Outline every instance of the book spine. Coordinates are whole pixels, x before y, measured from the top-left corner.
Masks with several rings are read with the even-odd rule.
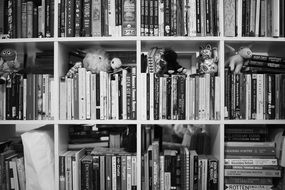
[[[136,36],[136,29],[137,25],[136,20],[136,1],[126,0],[124,0],[122,6],[122,35],[125,36]]]
[[[131,119],[132,109],[132,86],[131,73],[127,73],[126,78],[126,102],[127,106],[126,104],[127,110],[127,119],[129,120]]]
[[[279,37],[280,35],[280,1],[276,0],[278,1],[272,1],[272,36],[275,37]]]
[[[132,184],[131,188],[132,190],[136,190],[137,188],[137,159],[136,155],[132,155],[131,158],[131,176],[132,174],[131,181],[132,179],[131,186]]]
[[[126,155],[122,155],[121,160],[121,189],[123,190],[127,188],[127,157]]]
[[[75,3],[74,1],[76,0],[67,0],[66,9],[67,9],[66,22],[66,37],[74,37],[75,35],[75,22],[74,24],[75,18]]]
[[[92,177],[93,175],[92,181],[94,190],[99,190],[100,188],[100,180],[101,176],[100,171],[100,156],[96,155],[95,154],[92,158]]]
[[[34,6],[32,1],[27,1],[27,38],[32,38],[33,36],[33,6]]]
[[[201,0],[196,0],[196,32],[197,36],[201,36],[201,28],[202,30],[201,25],[201,21],[202,23],[201,18]]]
[[[225,176],[229,176],[227,177],[234,176],[251,177],[281,177],[281,171],[279,170],[243,170],[229,169],[225,169],[224,172],[225,172]]]
[[[154,36],[159,36],[159,19],[158,15],[159,7],[159,0],[153,0],[153,12],[154,10],[153,15],[154,22],[153,20],[154,30]]]
[[[132,110],[131,119],[134,120],[137,118],[137,76],[136,72],[137,72],[135,67],[133,67],[132,70],[132,82],[131,80],[132,86]]]
[[[105,190],[105,183],[106,179],[105,175],[106,171],[105,166],[105,156],[100,156],[100,190]]]
[[[164,36],[169,36],[171,35],[170,30],[171,32],[171,26],[172,28],[171,23],[171,3],[170,5],[171,0],[165,0],[164,13]]]
[[[103,36],[102,35],[102,30],[101,25],[102,27],[101,22],[102,22],[101,17],[101,0],[94,0],[96,1],[92,1],[91,10],[91,29],[92,27],[91,32],[93,37]]]
[[[65,190],[65,182],[66,184],[65,177],[65,156],[59,156],[59,190]]]
[[[75,30],[74,34],[75,32],[75,37],[79,37],[81,36],[82,22],[82,1],[80,0],[75,0],[75,16],[74,20],[75,19],[74,23],[75,23]]]
[[[93,186],[92,181],[92,160],[85,160],[83,161],[82,159],[81,166],[81,189],[90,190],[91,190]]]
[[[273,185],[256,185],[240,184],[225,184],[225,188],[228,190],[244,189],[257,190],[271,190],[273,187]]]
[[[275,155],[275,148],[271,147],[227,147],[226,145],[225,150],[225,154],[232,155],[264,155]]]
[[[112,190],[112,182],[113,184],[112,177],[112,155],[106,155],[106,166],[105,164],[106,172],[106,179],[105,177],[106,181],[106,190]]]
[[[235,1],[233,0],[224,0],[224,20],[225,18],[224,27],[224,35],[230,37],[234,37],[235,35]]]
[[[127,190],[132,190],[132,157],[131,155],[127,155]]]
[[[225,159],[225,166],[228,165],[277,165],[277,159]]]

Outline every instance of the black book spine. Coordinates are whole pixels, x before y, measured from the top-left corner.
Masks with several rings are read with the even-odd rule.
[[[127,100],[126,100],[127,102],[127,119],[129,120],[131,119],[132,111],[132,86],[131,73],[127,73],[126,80],[126,94],[127,98],[126,96]]]
[[[118,155],[116,157],[116,184],[117,190],[121,190],[122,189],[121,186],[121,174],[122,176],[121,171],[121,157],[122,156]]]
[[[45,29],[46,33],[45,36],[47,37],[51,37],[51,29],[52,29],[50,24],[51,16],[51,11],[50,13],[51,5],[51,0],[46,0],[45,3]]]
[[[196,27],[197,35],[201,35],[201,0],[196,0]]]
[[[159,95],[160,91],[159,93],[160,83],[160,78],[158,76],[154,76],[154,93],[153,91],[154,95],[154,120],[158,120],[159,118]]]
[[[145,0],[141,0],[141,36],[145,36],[145,11],[144,13],[145,9],[144,11],[145,7]],[[1,24],[0,26],[0,33],[1,31]],[[1,5],[0,7],[1,9]]]
[[[55,13],[54,8],[55,8],[54,5],[54,0],[51,0],[50,11],[50,21],[49,19],[50,25],[50,31],[51,37],[54,37],[54,11]]]
[[[252,2],[247,0],[246,3],[245,18],[245,36],[249,36],[250,34],[250,3]]]
[[[100,74],[96,74],[96,119],[100,119]]]
[[[154,13],[153,4],[154,0],[148,0],[148,4],[149,12],[148,10],[149,16],[148,14],[149,20],[149,36],[153,36],[154,32],[154,22],[153,24],[154,20],[153,17]]]
[[[177,92],[178,98],[178,119],[181,120],[185,119],[185,77],[186,76],[182,75],[178,77],[178,82],[177,86],[178,86]]]
[[[252,93],[251,104],[251,114],[252,119],[256,119],[256,110],[257,98],[256,100],[257,92],[257,83],[256,74],[252,74],[252,78],[251,85],[252,91],[251,95]]]
[[[242,0],[242,36],[246,36],[246,0]]]
[[[67,32],[66,36],[69,37],[74,37],[75,35],[75,23],[74,25],[75,19],[75,0],[67,0],[67,4],[66,7],[67,11],[66,26],[66,34]],[[90,13],[89,15],[89,21],[90,19]],[[87,13],[86,14],[87,16]]]
[[[166,115],[168,120],[171,120],[171,77],[167,77],[167,84],[166,89],[167,87],[167,92],[166,97],[167,95],[166,100],[166,110],[167,108],[166,112]]]
[[[38,8],[36,5],[33,9],[33,37],[36,38],[38,37]]]
[[[276,91],[275,84],[275,75],[271,74],[269,74],[269,96],[271,96],[271,99],[269,99],[268,111],[269,115],[269,119],[275,119],[275,113],[276,107],[275,109],[276,105],[275,103],[276,99],[275,101],[276,94],[274,93],[276,93],[275,89]]]
[[[8,120],[12,119],[12,114],[11,110],[12,104],[12,79],[10,75],[9,75],[6,81],[6,120]]]
[[[58,13],[60,13],[60,37],[65,37],[66,35],[66,31],[65,29],[66,25],[65,27],[66,22],[65,24],[66,16],[66,0],[62,0],[64,1],[61,1],[60,8],[62,10]]]
[[[206,2],[206,35],[211,35],[211,15],[210,2],[213,0],[206,0],[205,4]]]
[[[79,37],[82,36],[81,31],[82,33],[82,1],[80,0],[75,0],[75,37]]]
[[[96,156],[93,156],[92,164],[93,180],[92,178],[93,188],[95,190],[100,190],[100,157],[95,155]]]
[[[170,2],[171,4],[171,0],[165,0],[164,9],[164,36],[169,36],[171,35],[170,30],[171,32],[171,6]]]

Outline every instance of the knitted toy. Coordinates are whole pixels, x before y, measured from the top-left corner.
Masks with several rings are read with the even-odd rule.
[[[252,56],[252,52],[249,47],[242,47],[237,51],[232,47],[228,45],[225,45],[230,51],[231,56],[230,54],[229,58],[227,58],[225,62],[225,66],[229,66],[231,71],[234,71],[234,73],[240,73],[241,68],[247,63]]]
[[[86,54],[86,55],[83,60],[83,64],[80,62],[78,62],[67,72],[66,77],[71,78],[77,73],[79,68],[83,67],[87,69],[86,70],[96,74],[100,73],[100,71],[107,72],[112,72],[112,70],[118,70],[122,65],[121,60],[118,58],[114,58],[111,60],[110,61],[108,53],[101,49],[90,49]]]
[[[186,69],[179,65],[179,64],[177,61],[177,54],[174,50],[167,48],[161,50],[160,54],[155,61],[156,61],[157,69],[157,74],[158,76],[162,76],[165,74],[175,74],[179,73],[184,74],[187,72]]]
[[[198,63],[198,70],[197,72],[202,74],[203,73],[216,73],[218,70],[218,65],[217,67],[218,59],[218,53],[217,48],[213,47],[213,49],[209,43],[206,47],[200,47],[200,54],[198,58],[197,57]]]
[[[18,72],[20,69],[21,65],[18,61],[17,58],[17,54],[16,50],[12,49],[3,49],[0,54],[0,83],[4,83],[6,80],[9,74],[16,72]]]

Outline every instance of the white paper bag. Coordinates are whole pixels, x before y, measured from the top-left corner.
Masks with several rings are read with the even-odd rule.
[[[24,154],[26,177],[26,190],[50,190],[55,189],[54,173],[54,135],[53,130],[49,127],[42,127],[42,128],[30,131],[25,133],[21,135],[22,140],[24,149]]]

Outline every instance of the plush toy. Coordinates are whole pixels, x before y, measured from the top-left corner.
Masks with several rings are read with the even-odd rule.
[[[108,53],[101,49],[90,49],[92,50],[88,50],[83,60],[83,63],[79,62],[75,63],[75,65],[71,68],[69,70],[66,75],[66,77],[71,78],[77,73],[79,68],[83,67],[86,68],[87,71],[91,71],[93,73],[98,74],[101,72],[99,71],[110,72],[119,70],[122,65],[122,63],[120,59],[115,57],[111,60],[110,61]]]
[[[237,51],[232,47],[228,45],[224,45],[229,49],[230,53],[229,59],[228,57],[225,62],[225,66],[229,66],[231,71],[234,71],[234,73],[240,73],[240,71],[243,66],[243,65],[247,64],[247,63],[252,56],[252,52],[249,47],[242,47]]]
[[[218,59],[218,52],[216,47],[212,48],[210,44],[209,44],[205,47],[201,46],[200,49],[200,54],[198,58],[197,57],[198,63],[198,68],[197,72],[202,74],[203,73],[216,73],[218,70],[218,65],[217,67]]]
[[[3,49],[0,54],[0,83],[4,83],[6,80],[9,74],[16,72],[20,70],[21,65],[18,61],[17,58],[17,54],[16,50],[12,49]]]
[[[176,73],[184,74],[188,71],[187,70],[181,66],[179,64],[177,61],[177,54],[174,50],[167,48],[161,50],[159,56],[157,56],[156,60],[155,60],[157,68],[157,75],[160,76],[171,74],[178,74]]]

